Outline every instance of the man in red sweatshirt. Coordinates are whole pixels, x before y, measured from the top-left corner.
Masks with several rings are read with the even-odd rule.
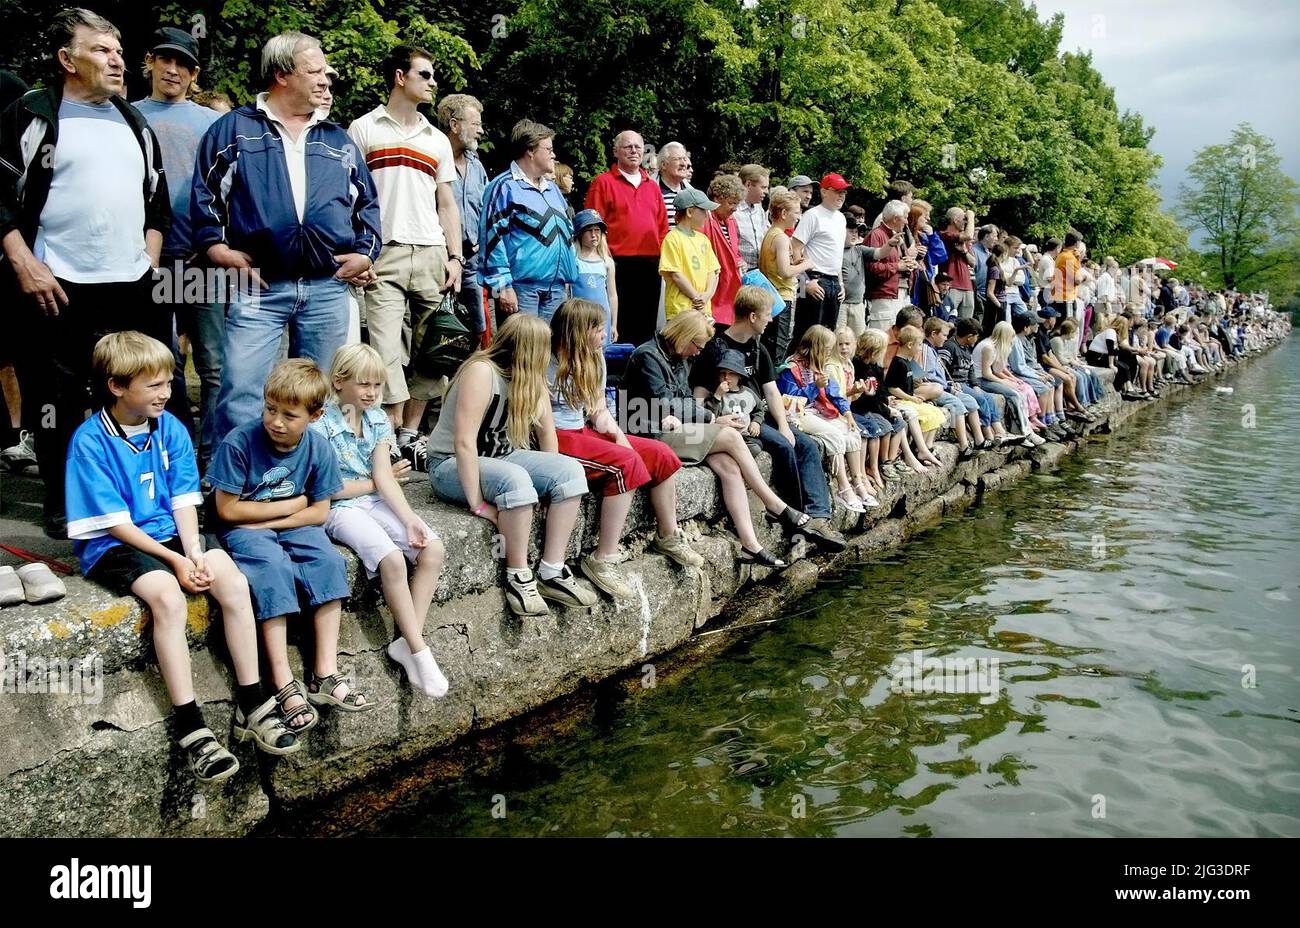
[[[609,171],[596,177],[586,196],[585,207],[599,212],[608,226],[607,242],[615,264],[615,279],[619,305],[619,332],[621,341],[639,345],[655,337],[660,293],[659,259],[661,244],[668,233],[667,213],[659,187],[641,167],[644,145],[641,136],[633,130],[625,130],[616,137],[614,145],[617,161]]]

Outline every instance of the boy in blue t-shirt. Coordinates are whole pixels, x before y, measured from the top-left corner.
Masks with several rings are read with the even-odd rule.
[[[341,616],[341,600],[350,594],[343,556],[334,548],[323,527],[330,512],[330,498],[344,487],[330,441],[308,426],[321,416],[330,387],[321,370],[309,359],[291,359],[278,364],[265,382],[262,419],[233,429],[218,448],[206,474],[215,489],[215,510],[221,524],[221,540],[248,579],[282,716],[290,730],[299,735],[314,726],[320,717],[312,705],[331,705],[350,713],[374,708],[361,693],[352,691],[337,667],[337,645]],[[316,634],[315,665],[306,689],[294,678],[287,655],[287,616],[302,611],[302,602],[311,610]]]
[[[240,741],[252,738],[260,749],[279,756],[297,751],[301,745],[278,717],[275,699],[263,699],[259,679],[256,635],[247,582],[229,557],[219,549],[206,550],[198,530],[196,505],[202,501],[193,447],[185,429],[165,408],[170,395],[174,360],[170,349],[160,342],[133,330],[105,335],[94,347],[92,365],[96,381],[105,386],[113,401],[81,425],[72,437],[66,467],[68,532],[85,576],[120,595],[137,595],[150,611],[157,659],[173,706],[172,729],[196,777],[203,782],[221,781],[236,773],[240,764],[207,727],[195,698],[186,633],[188,613],[185,595],[209,592],[221,607],[226,638],[237,678],[234,735]]]

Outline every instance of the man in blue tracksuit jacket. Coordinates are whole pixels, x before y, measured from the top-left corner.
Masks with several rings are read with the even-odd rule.
[[[578,276],[572,224],[564,197],[557,186],[544,177],[555,168],[553,130],[527,119],[517,122],[512,131],[512,148],[515,159],[506,171],[491,181],[485,189],[480,223],[481,281],[491,290],[501,314],[521,312],[537,315],[549,322]]]
[[[328,85],[325,59],[317,39],[293,31],[271,38],[262,51],[262,73],[269,89],[252,103],[225,115],[209,128],[200,145],[190,194],[194,249],[216,266],[238,275],[240,287],[231,293],[222,352],[226,361],[216,412],[215,444],[233,428],[261,415],[263,383],[275,363],[284,326],[290,325],[290,356],[309,358],[328,371],[334,352],[345,342],[348,322],[347,284],[363,285],[373,278],[370,269],[381,247],[379,206],[375,189],[362,155],[341,126],[320,115]]]

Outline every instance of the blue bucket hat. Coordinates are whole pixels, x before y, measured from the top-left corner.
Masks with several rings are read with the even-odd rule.
[[[608,233],[607,225],[597,210],[593,209],[583,209],[576,214],[573,222],[575,238],[579,236],[587,229],[593,226],[599,226],[603,232]]]

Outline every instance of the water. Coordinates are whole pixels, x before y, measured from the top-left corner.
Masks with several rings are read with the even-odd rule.
[[[1233,376],[1231,397],[1206,389],[1072,458],[1054,475],[1037,475],[913,542],[895,556],[829,583],[790,610],[798,615],[745,638],[692,671],[630,697],[612,698],[572,735],[490,757],[453,783],[430,788],[364,825],[365,833],[432,835],[1100,835],[1300,836],[1300,610],[1300,501],[1293,489],[1300,462],[1294,423],[1300,420],[1300,344],[1293,341]],[[997,658],[999,695],[893,692],[892,669],[918,647],[929,655]]]

